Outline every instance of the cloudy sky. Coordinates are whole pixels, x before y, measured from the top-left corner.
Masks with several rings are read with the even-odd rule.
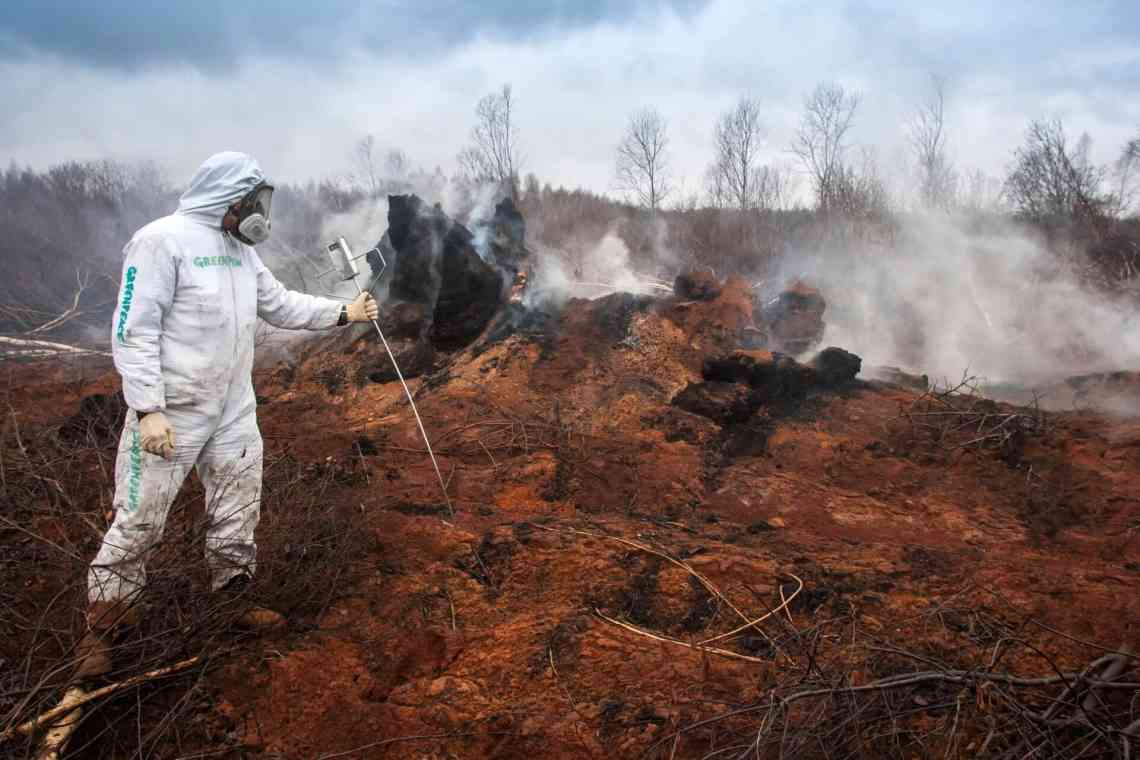
[[[1059,117],[1071,134],[1091,133],[1096,158],[1111,161],[1127,138],[1140,132],[1140,3],[1102,0],[970,2],[758,2],[754,0],[590,0],[519,3],[515,0],[324,0],[154,2],[147,0],[3,0],[0,9],[0,161],[43,167],[66,159],[152,159],[180,180],[211,152],[231,148],[254,153],[273,176],[287,181],[344,174],[353,142],[371,132],[380,146],[402,147],[416,164],[451,172],[468,135],[477,98],[509,81],[514,88],[527,169],[555,184],[612,190],[614,149],[630,110],[652,104],[669,120],[674,175],[690,193],[699,189],[716,115],[746,93],[763,103],[769,161],[792,162],[787,150],[804,96],[819,81],[835,81],[863,94],[854,139],[875,149],[888,171],[902,164],[904,120],[928,90],[932,73],[946,79],[950,150],[959,165],[1000,173],[1030,118]]]

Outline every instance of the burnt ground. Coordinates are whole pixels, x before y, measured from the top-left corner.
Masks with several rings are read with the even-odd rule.
[[[999,450],[920,439],[900,419],[918,396],[902,387],[860,382],[806,392],[790,407],[713,420],[669,403],[690,384],[701,383],[704,359],[725,352],[752,308],[740,284],[729,283],[713,301],[651,304],[628,298],[571,303],[553,326],[500,331],[411,382],[456,508],[449,516],[398,382],[329,382],[330,357],[312,350],[295,366],[263,367],[256,376],[267,458],[326,473],[327,498],[346,510],[336,526],[359,534],[323,559],[320,602],[295,606],[288,630],[259,640],[231,639],[209,667],[146,696],[109,703],[102,711],[129,723],[128,729],[97,713],[80,734],[80,757],[132,756],[136,730],[156,757],[409,757],[438,758],[705,757],[755,734],[764,713],[733,713],[798,684],[852,685],[937,664],[1038,676],[1082,668],[1106,648],[1140,644],[1140,425],[1087,412],[1052,414],[1046,424]],[[820,738],[785,757],[969,757],[1018,747],[986,695],[937,685],[907,693],[886,724],[869,712],[861,716],[856,702],[831,702],[828,713],[790,710],[781,719]],[[38,540],[74,529],[72,512],[91,524],[68,545],[85,558],[94,553],[107,502],[113,446],[104,434],[88,444],[96,453],[67,466],[89,489],[21,532],[6,523],[0,541],[24,559],[3,566],[11,610],[45,603],[82,581],[81,564],[46,562],[52,551]],[[58,370],[24,368],[13,373],[3,453],[9,462],[19,433],[65,424],[92,393],[114,393],[115,374],[96,366],[75,379]],[[268,496],[262,551],[275,559],[273,580],[304,572],[291,541],[321,527],[297,518],[285,536],[270,529],[294,507],[280,490]],[[610,621],[690,644],[739,627],[734,607],[756,618],[802,588],[802,592],[762,625],[717,643],[726,656],[651,638]],[[177,730],[157,723],[178,698],[193,702],[193,718]],[[21,663],[20,625],[2,651],[6,664]],[[57,624],[61,639],[78,624],[74,613]],[[13,520],[31,507],[9,502],[3,507]],[[87,401],[87,411],[102,420],[107,404]],[[357,361],[350,351],[335,358],[337,368]]]

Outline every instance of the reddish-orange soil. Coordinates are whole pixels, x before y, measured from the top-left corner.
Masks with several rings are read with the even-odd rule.
[[[264,367],[257,372],[261,425],[269,456],[286,452],[303,462],[335,463],[356,474],[341,492],[374,540],[364,553],[342,558],[354,571],[342,594],[311,624],[244,645],[206,678],[219,722],[242,749],[227,756],[479,758],[637,757],[676,729],[761,699],[773,685],[792,683],[804,673],[755,635],[719,644],[763,663],[704,653],[636,634],[604,620],[597,612],[685,642],[699,641],[736,627],[740,620],[678,565],[605,536],[623,537],[684,560],[745,613],[758,616],[803,582],[803,591],[769,632],[848,621],[821,644],[820,658],[851,661],[851,683],[881,675],[864,673],[843,632],[849,629],[962,668],[986,664],[996,642],[978,632],[987,620],[1002,619],[1043,654],[1020,647],[1001,661],[1003,670],[1029,676],[1049,674],[1048,659],[1077,671],[1100,652],[1048,630],[1111,647],[1140,638],[1140,424],[1084,413],[1053,414],[1048,430],[1023,441],[1016,452],[936,450],[911,441],[897,417],[916,399],[913,391],[870,382],[808,396],[801,405],[730,434],[712,421],[669,405],[674,394],[701,378],[702,360],[732,348],[732,337],[751,321],[751,297],[744,282],[730,281],[712,302],[575,301],[553,331],[537,338],[520,334],[452,356],[446,368],[411,381],[456,510],[449,516],[399,383],[358,384],[350,368],[380,355],[368,335],[332,354],[311,347],[298,367]],[[29,426],[73,414],[80,395],[113,389],[113,372],[79,383],[49,377],[12,388],[11,405]],[[667,741],[661,757],[702,757],[716,748],[706,731]],[[963,727],[967,740],[985,736],[985,725]],[[330,392],[329,367],[346,368]],[[964,739],[953,756],[972,756]]]

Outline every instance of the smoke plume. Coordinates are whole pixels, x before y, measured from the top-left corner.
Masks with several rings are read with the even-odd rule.
[[[826,343],[843,346],[863,356],[870,365],[893,365],[939,378],[958,378],[966,371],[991,383],[1045,384],[1071,375],[1140,365],[1140,346],[1135,310],[1080,285],[1076,272],[1078,258],[1063,259],[1022,229],[1007,221],[991,221],[984,228],[961,218],[921,215],[904,217],[893,244],[864,243],[794,253],[784,259],[775,284],[801,277],[820,288],[828,302]]]

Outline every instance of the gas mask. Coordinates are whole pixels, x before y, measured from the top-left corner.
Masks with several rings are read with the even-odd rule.
[[[230,207],[223,219],[222,227],[243,243],[254,246],[263,242],[269,237],[270,231],[269,213],[274,187],[263,181]]]

